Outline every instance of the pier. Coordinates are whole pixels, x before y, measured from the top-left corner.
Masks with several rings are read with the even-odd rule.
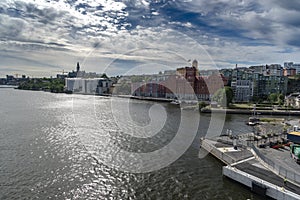
[[[295,200],[300,199],[300,176],[295,173],[288,177],[287,175],[292,173],[287,169],[284,174],[280,173],[279,166],[272,166],[253,144],[249,141],[247,141],[247,134],[244,139],[240,140],[234,145],[232,140],[228,137],[221,137],[213,139],[201,138],[201,148],[221,161],[226,166],[223,166],[222,171],[223,175],[248,187],[254,192],[263,196],[270,197],[274,199],[278,199]],[[286,182],[283,181],[287,178]]]

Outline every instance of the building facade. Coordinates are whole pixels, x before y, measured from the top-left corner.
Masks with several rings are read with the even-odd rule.
[[[278,64],[272,64],[270,65],[266,65],[252,66],[248,68],[240,68],[221,70],[221,72],[225,74],[224,76],[229,78],[230,85],[232,88],[234,95],[234,102],[248,102],[255,99],[265,99],[272,93],[276,93],[287,94],[287,88],[288,78],[284,74],[284,69]]]
[[[291,62],[285,62],[284,64],[284,68],[294,68],[296,70],[296,74],[300,74],[300,64],[295,63]]]
[[[102,95],[109,94],[109,90],[111,86],[111,82],[109,79],[101,78],[87,78],[89,79],[83,78],[67,78],[66,77],[65,82],[66,91],[69,92],[81,94],[95,94]]]
[[[236,102],[250,102],[248,101],[252,100],[253,94],[253,82],[250,80],[237,80],[236,83],[235,87],[234,100]]]
[[[286,76],[294,76],[298,73],[296,73],[296,69],[291,67],[285,67],[283,70],[283,75]]]
[[[295,108],[300,108],[300,93],[295,93],[291,94],[285,97],[285,106],[287,106]]]
[[[227,84],[227,80],[224,76],[217,73],[213,73],[209,76],[199,76],[199,71],[196,66],[198,65],[196,61],[193,61],[193,66],[189,67],[178,68],[175,73],[165,73],[157,75],[153,75],[150,79],[132,83],[131,90],[132,95],[137,96],[141,96],[154,97],[175,99],[188,100],[201,100],[208,101],[217,90],[223,87]]]

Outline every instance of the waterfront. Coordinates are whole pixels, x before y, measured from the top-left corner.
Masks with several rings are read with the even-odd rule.
[[[90,113],[87,108],[92,105],[85,102],[94,102],[99,123],[97,128],[104,131],[117,132],[114,128],[114,120],[109,116],[111,98],[75,95],[57,94],[9,89],[0,89],[1,98],[0,111],[0,199],[38,198],[69,199],[102,199],[106,198],[119,199],[235,199],[261,199],[239,184],[222,177],[221,163],[210,156],[199,159],[199,139],[205,134],[210,117],[209,113],[201,115],[199,130],[190,148],[176,161],[167,167],[153,172],[139,174],[119,171],[111,168],[101,163],[101,151],[95,151],[94,147],[101,147],[101,141],[87,130],[91,127],[78,126],[78,118],[73,115]],[[147,151],[157,149],[169,143],[174,136],[170,132],[178,127],[178,115],[182,111],[178,108],[165,103],[160,104],[166,111],[168,119],[164,127],[163,132],[145,140],[135,140],[127,136],[122,138],[118,134],[112,139],[124,148],[134,151]],[[243,133],[251,131],[251,127],[245,125],[248,116],[242,115],[227,115],[223,133],[227,129],[232,129],[234,133]],[[151,107],[154,102],[131,100],[130,111],[133,117],[142,125],[150,121],[144,111]],[[117,98],[115,100],[121,108],[126,99]],[[190,111],[190,115],[184,116],[192,119],[198,112]],[[106,151],[112,154],[116,153],[113,148],[107,147]],[[162,116],[154,116],[158,118]]]

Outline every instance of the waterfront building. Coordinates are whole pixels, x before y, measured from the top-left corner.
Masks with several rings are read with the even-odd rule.
[[[77,62],[76,71],[72,70],[74,71],[68,73],[67,77],[70,78],[76,78],[78,74],[80,71],[80,67],[79,62]]]
[[[231,86],[232,78],[232,76],[234,69],[230,68],[224,68],[226,69],[222,69],[220,70],[220,74],[221,74],[226,78],[227,82],[228,83],[224,86]]]
[[[253,97],[254,85],[253,79],[254,74],[256,74],[260,73],[262,68],[261,67],[257,67],[253,69],[249,68],[241,67],[243,68],[236,68],[232,70],[231,87],[232,88],[234,97],[233,100],[235,102],[247,102],[251,101]]]
[[[300,93],[295,93],[291,94],[285,97],[285,106],[287,106],[295,108],[300,108]]]
[[[71,71],[73,72],[69,72],[67,76],[69,78],[76,78],[77,76],[77,72],[75,71]]]
[[[17,85],[18,83],[17,77],[16,79],[13,75],[6,75],[6,84],[9,85]]]
[[[219,89],[227,85],[232,87],[234,94],[234,102],[248,102],[254,99],[267,98],[272,93],[280,93],[285,95],[287,92],[287,77],[283,76],[283,68],[278,64],[268,65],[253,66],[249,68],[243,67],[237,67],[234,69],[224,69],[219,72],[215,70],[208,70],[200,71],[200,75],[198,75],[199,71],[195,66],[178,68],[176,71],[176,75],[170,76],[164,76],[164,79],[151,79],[154,81],[160,81],[159,84],[162,84],[167,87],[165,97],[168,98],[174,98],[176,97],[184,99],[192,99],[195,94],[199,100],[210,100],[214,93]],[[156,91],[152,91],[152,95]],[[185,85],[187,83],[190,85]],[[151,85],[149,85],[150,89]]]
[[[152,81],[150,82],[138,82],[132,83],[131,88],[132,86],[132,95],[135,96],[153,97],[158,98],[166,98],[166,88],[161,82],[157,81]]]
[[[249,80],[237,80],[236,83],[235,87],[234,100],[236,102],[248,102],[252,99],[253,95],[253,81]]]
[[[287,77],[283,76],[284,72],[283,68],[278,64],[272,64],[270,65],[266,65],[252,66],[248,68],[237,68],[230,70],[222,70],[223,74],[224,73],[231,79],[230,84],[232,88],[234,95],[234,102],[248,102],[254,99],[265,99],[272,93],[280,93],[285,95],[287,92],[287,85],[288,81]]]
[[[213,96],[215,92],[221,88],[222,88],[228,84],[228,80],[223,75],[218,73],[219,72],[215,70],[215,72],[208,76],[200,76],[204,78],[205,84],[207,88],[208,92],[210,96],[209,100],[212,96]]]
[[[178,77],[179,84],[183,84],[183,80],[187,81],[191,86],[193,88],[194,88],[197,75],[197,71],[198,71],[196,67],[192,66],[193,67],[187,67],[179,68],[176,70],[176,74],[180,77]],[[180,87],[181,86],[179,86],[178,90],[182,90],[183,91],[179,91],[179,93],[185,92]]]
[[[155,75],[150,79],[141,81],[143,82],[133,84],[132,89],[132,93],[135,95],[142,95],[169,98],[192,99],[196,94],[198,100],[209,101],[213,95],[217,90],[226,86],[231,86],[234,93],[234,102],[249,102],[254,99],[265,99],[272,93],[276,93],[287,94],[287,88],[288,78],[284,76],[283,77],[284,71],[280,64],[263,65],[248,67],[237,67],[233,69],[211,70],[206,70],[200,71],[196,68],[194,62],[194,66],[178,68],[175,73],[162,73]],[[163,85],[164,89],[160,88],[155,85]]]
[[[270,65],[266,65],[252,66],[248,68],[254,73],[256,73],[263,74],[265,76],[282,76],[283,74],[283,69],[281,65],[279,64],[272,64]]]
[[[208,84],[206,83],[208,78],[203,76],[199,76],[198,78],[197,76],[197,80],[195,86],[195,92],[199,100],[204,101],[209,101],[212,96],[211,94],[210,96],[210,90],[209,92]]]
[[[291,62],[285,62],[284,65],[285,68],[294,68],[296,70],[296,74],[300,74],[300,64],[298,64]]]
[[[76,71],[72,70],[74,71],[68,73],[67,77],[70,78],[102,78],[103,74],[98,74],[95,72],[87,72],[79,70],[81,69],[79,62],[77,62]],[[60,76],[61,79],[64,76]]]
[[[287,77],[281,76],[265,76],[262,74],[255,74],[254,79],[254,96],[257,98],[266,98],[272,93],[280,93],[286,95],[287,91],[287,85],[288,81]]]
[[[164,85],[166,88],[166,98],[174,99],[176,98],[177,86],[177,81],[178,75],[177,77],[176,73],[172,75],[170,75],[168,76],[164,83]]]
[[[189,100],[194,98],[195,92],[196,78],[198,73],[198,69],[194,66],[190,67],[188,67],[178,68],[176,71],[177,76],[176,79],[176,94],[178,98],[183,99],[189,99]]]
[[[292,67],[284,67],[283,71],[283,75],[286,76],[295,76],[296,74],[296,69]]]
[[[272,65],[267,65],[265,66],[264,75],[266,76],[270,75],[268,76],[283,76],[283,67],[279,64],[270,64]]]
[[[195,58],[192,62],[192,67],[196,69],[196,76],[199,76],[200,75],[198,66],[198,62]]]
[[[58,79],[64,79],[68,77],[67,75],[62,73],[63,74],[57,74],[56,77]]]
[[[210,99],[217,90],[223,87],[227,84],[227,79],[223,75],[219,75],[218,71],[216,70],[208,76],[199,75],[199,70],[196,68],[197,64],[194,60],[192,66],[188,67],[177,68],[176,73],[162,73],[148,77],[142,80],[141,81],[138,77],[134,77],[134,80],[139,80],[131,83],[131,94],[135,96],[140,96],[155,97],[175,99],[177,98],[183,100],[195,100],[195,98],[206,101]]]
[[[101,95],[108,94],[111,85],[111,81],[109,79],[103,78],[66,78],[65,81],[66,91],[69,92],[83,94],[97,94]]]
[[[300,92],[300,79],[299,79],[295,77],[289,77],[288,79],[287,94],[295,93],[296,92]]]
[[[194,61],[193,59],[192,66],[193,67],[197,69],[198,69],[198,62],[196,59]]]
[[[6,83],[6,78],[0,78],[0,85],[5,85]]]

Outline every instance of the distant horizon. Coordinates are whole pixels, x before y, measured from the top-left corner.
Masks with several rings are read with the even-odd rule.
[[[126,76],[127,75],[131,76],[136,75],[154,75],[159,74],[160,71],[155,71],[151,72],[142,72],[139,74],[121,74],[111,75],[104,72],[108,77]],[[284,68],[284,64],[285,63],[291,62],[295,64],[300,64],[300,62],[288,61],[285,62],[284,61],[283,64],[277,63],[271,63],[261,64],[246,66],[242,65],[244,66],[237,65],[238,68],[249,68],[252,66],[258,66],[279,64],[279,65]],[[18,78],[20,78],[24,75],[27,77],[34,78],[55,78],[57,74],[58,74],[62,74],[63,71],[60,72],[62,73],[57,73],[49,76],[32,76],[25,74],[20,74],[16,73],[18,74]],[[201,71],[217,70],[219,71],[223,69],[234,69],[236,68],[235,64],[233,67],[222,68],[218,69],[208,69],[210,68],[204,69],[199,68],[202,66],[198,66],[200,72]],[[83,68],[83,70],[81,65],[80,71],[84,71],[87,73],[91,73],[102,74],[104,73],[93,71],[88,71]],[[177,68],[184,67],[191,67],[187,65],[185,66],[180,66],[176,68],[172,69],[167,69],[163,71],[160,72],[162,72],[171,70],[176,71]],[[64,72],[67,75],[69,72],[76,71],[76,63],[74,69],[70,70],[71,71],[64,70]],[[6,75],[11,75],[17,78],[15,75],[17,74],[7,74],[4,76],[0,76],[1,80],[2,78],[6,78]]]
[[[284,2],[279,0],[271,1],[234,0],[230,1],[219,0],[215,1],[193,0],[189,1],[179,0],[152,1],[148,0],[122,1],[110,0],[101,2],[94,0],[89,0],[84,3],[75,0],[71,1],[26,0],[12,1],[5,0],[0,2],[1,9],[0,14],[0,44],[0,77],[10,74],[23,74],[36,77],[53,76],[63,70],[68,71],[79,61],[86,71],[105,73],[111,76],[126,74],[136,71],[146,71],[143,73],[153,73],[159,69],[172,69],[187,64],[189,59],[197,59],[200,66],[216,69],[235,67],[236,62],[239,66],[249,67],[261,63],[299,62],[300,52],[299,34],[300,2],[295,0]]]

